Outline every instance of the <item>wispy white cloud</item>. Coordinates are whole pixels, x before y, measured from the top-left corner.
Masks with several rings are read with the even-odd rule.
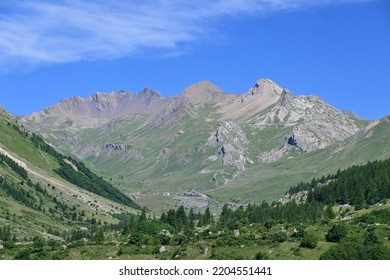
[[[188,1],[184,0],[148,0],[144,1],[132,0],[125,1],[121,0],[106,1],[102,0],[61,0],[57,1],[43,0],[15,0],[0,3],[0,69],[24,65],[34,65],[64,63],[85,60],[111,59],[142,54],[146,51],[157,51],[167,54],[179,51],[181,44],[195,41],[206,37],[214,21],[226,16],[235,17],[244,15],[253,16],[261,16],[281,11],[294,11],[299,9],[322,5],[333,5],[369,1],[371,0],[219,0],[215,1],[199,0]]]

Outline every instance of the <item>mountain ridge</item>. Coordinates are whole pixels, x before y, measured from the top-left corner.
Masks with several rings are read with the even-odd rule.
[[[210,194],[225,201],[234,200],[238,197],[250,197],[256,201],[264,199],[276,199],[289,185],[278,176],[290,176],[292,183],[297,183],[298,178],[309,179],[317,172],[334,172],[336,166],[362,163],[367,159],[375,159],[388,153],[383,143],[377,148],[384,151],[383,155],[369,156],[364,155],[342,160],[334,166],[328,166],[326,161],[318,163],[317,155],[329,149],[337,149],[338,153],[328,150],[329,162],[336,158],[342,159],[345,152],[355,148],[367,138],[373,144],[376,140],[369,136],[375,129],[374,122],[358,119],[350,113],[345,113],[324,102],[320,97],[296,95],[268,79],[260,79],[245,92],[240,94],[228,94],[206,80],[188,87],[176,96],[163,97],[156,91],[147,88],[136,94],[124,91],[105,94],[101,93],[83,99],[75,98],[76,103],[86,104],[83,116],[54,106],[20,119],[26,127],[41,134],[43,138],[59,150],[83,160],[89,167],[113,182],[121,190],[129,195],[136,194],[141,204],[158,209],[166,208],[178,200],[161,193],[179,193],[192,188]],[[301,171],[291,173],[295,165],[303,167]],[[277,166],[283,163],[289,166],[282,170]],[[256,187],[259,182],[263,182],[264,186]],[[152,202],[159,199],[159,206]],[[366,138],[357,137],[363,133]]]

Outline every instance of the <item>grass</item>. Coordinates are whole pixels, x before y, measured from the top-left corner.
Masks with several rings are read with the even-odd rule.
[[[19,133],[6,123],[4,121],[0,121],[0,134],[1,144],[8,150],[12,152],[25,159],[28,159],[28,162],[45,170],[50,171],[58,165],[55,159],[51,158],[50,156],[45,153],[40,151],[33,146],[31,142],[26,138],[21,136]]]

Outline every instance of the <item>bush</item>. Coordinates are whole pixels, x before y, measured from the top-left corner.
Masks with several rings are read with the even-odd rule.
[[[5,248],[10,249],[14,249],[15,247],[15,242],[11,241],[7,241],[3,243],[4,247]]]
[[[328,232],[326,236],[326,240],[329,242],[339,242],[342,238],[346,236],[348,231],[346,226],[342,224],[335,224]]]
[[[368,246],[382,244],[382,242],[380,238],[376,232],[372,230],[368,230],[365,234],[364,245]]]
[[[284,231],[279,230],[281,231],[276,231],[270,234],[269,238],[274,242],[278,242],[281,243],[287,240],[287,233]]]
[[[319,241],[317,236],[309,234],[305,234],[300,244],[300,247],[311,249],[317,248],[316,247]]]
[[[30,250],[26,249],[27,250],[20,251],[15,257],[16,260],[27,260],[31,259],[31,254]]]

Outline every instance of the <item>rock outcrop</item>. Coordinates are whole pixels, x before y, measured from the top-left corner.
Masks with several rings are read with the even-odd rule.
[[[285,140],[288,145],[295,147],[303,152],[308,152],[324,148],[337,142],[342,141],[356,133],[359,129],[354,120],[342,112],[327,104],[317,96],[293,96],[287,90],[283,90],[278,103],[268,112],[264,114],[260,114],[248,121],[249,126],[255,129],[262,130],[268,127],[291,127],[290,133],[285,136]]]
[[[103,149],[108,152],[122,152],[127,150],[127,145],[117,144],[108,143],[103,145]]]
[[[245,166],[247,162],[254,163],[247,155],[246,147],[249,143],[244,132],[235,122],[231,121],[222,121],[219,125],[215,132],[209,138],[209,144],[215,146],[219,146],[218,154],[222,159],[222,164],[225,166],[231,166],[241,172],[245,170]]]

